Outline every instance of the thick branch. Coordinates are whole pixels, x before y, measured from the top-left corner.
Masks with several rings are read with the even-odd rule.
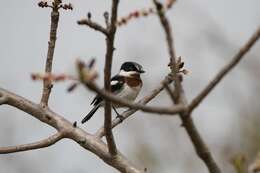
[[[106,91],[110,92],[111,90],[110,82],[111,76],[111,72],[113,56],[114,49],[114,41],[116,30],[117,13],[118,9],[119,0],[113,0],[112,3],[110,24],[108,28],[108,34],[106,40],[106,52],[104,72],[104,87]],[[105,102],[105,116],[104,125],[106,132],[106,138],[108,145],[109,151],[112,155],[116,155],[117,153],[116,145],[114,139],[112,131],[112,127],[111,122],[112,124],[111,107],[111,102],[107,100]]]
[[[8,91],[0,87],[0,95],[4,95],[8,98],[6,104],[17,108],[31,115],[41,121],[53,127],[63,134],[65,138],[69,138],[73,140],[86,149],[97,155],[99,157],[105,162],[109,165],[115,168],[121,172],[132,173],[143,173],[143,171],[138,169],[123,156],[120,152],[115,156],[112,157],[108,151],[107,145],[101,140],[79,128],[75,128],[72,123],[65,119],[61,116],[52,111],[46,107],[45,108],[26,99],[22,97]]]
[[[56,40],[57,31],[59,19],[59,13],[57,8],[53,8],[52,12],[51,13],[51,23],[50,32],[50,36],[48,44],[48,50],[46,62],[45,67],[45,73],[47,74],[52,72],[52,65],[54,53],[55,46]],[[51,91],[52,86],[53,86],[51,81],[47,80],[44,80],[43,83],[43,90],[42,94],[41,103],[43,106],[47,106],[48,104],[48,102]]]
[[[6,154],[20,152],[25,151],[38,149],[48,147],[54,144],[63,138],[62,133],[57,133],[47,138],[37,142],[21,145],[14,146],[8,147],[0,147],[0,154]]]
[[[167,77],[160,83],[160,84],[157,88],[151,91],[151,93],[141,99],[138,103],[144,105],[151,101],[154,98],[163,90],[165,85],[168,84],[170,84],[172,82],[171,78]],[[115,118],[112,123],[112,128],[116,127],[118,125],[124,121],[122,120],[124,120],[133,114],[138,110],[136,109],[129,109],[127,110],[121,114],[123,118],[118,118],[120,117]],[[100,137],[100,138],[104,136],[105,134],[105,132],[104,127],[102,127],[96,132],[96,136]]]
[[[80,25],[86,25],[93,29],[97,31],[99,31],[105,35],[108,35],[108,33],[107,29],[102,26],[101,25],[97,23],[92,21],[93,20],[87,19],[81,19],[83,20],[79,20],[77,23]]]
[[[260,36],[260,26],[250,38],[247,42],[238,52],[226,66],[224,66],[208,85],[193,99],[189,106],[189,112],[192,112],[204,99],[214,88],[233,68],[237,65],[244,56],[258,40]]]

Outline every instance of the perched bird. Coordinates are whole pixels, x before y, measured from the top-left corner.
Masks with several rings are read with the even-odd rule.
[[[119,73],[112,78],[111,81],[111,92],[117,96],[123,99],[125,99],[129,101],[134,101],[139,93],[142,87],[142,81],[140,77],[140,74],[145,72],[142,67],[142,66],[135,62],[126,62],[121,65],[121,67]],[[104,103],[103,99],[100,95],[96,95],[95,99],[90,104],[94,106],[90,112],[85,116],[81,122],[82,122],[82,124],[89,120],[94,114],[101,106],[104,106]],[[117,114],[119,116],[120,116],[116,110],[115,107],[120,107],[117,105],[112,105],[112,107]]]

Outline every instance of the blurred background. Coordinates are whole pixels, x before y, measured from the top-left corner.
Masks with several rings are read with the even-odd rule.
[[[179,0],[167,14],[171,22],[173,30],[177,55],[182,57],[185,62],[185,66],[191,73],[184,78],[184,86],[189,101],[195,97],[214,76],[222,66],[226,64],[247,40],[260,24],[260,0],[220,0],[216,1],[200,0]],[[242,154],[250,163],[260,149],[260,109],[259,105],[260,89],[259,77],[260,73],[260,43],[258,42],[242,61],[216,88],[195,111],[193,115],[194,120],[203,138],[208,145],[217,161],[224,172],[236,172],[230,163],[234,156]],[[32,0],[21,1],[10,0],[1,2],[0,11],[1,26],[0,31],[0,86],[34,101],[39,102],[42,89],[42,82],[33,82],[30,78],[31,72],[43,72],[46,55],[50,21],[50,9],[40,9],[37,5],[38,1]],[[114,135],[119,149],[134,163],[140,167],[147,168],[150,173],[161,172],[166,173],[181,172],[185,173],[194,172],[208,172],[203,162],[197,158],[192,145],[178,117],[164,117],[137,112],[125,122],[114,129]],[[62,11],[59,24],[57,44],[54,57],[54,73],[76,74],[75,65],[76,57],[88,61],[92,56],[97,59],[97,68],[100,73],[98,84],[103,85],[103,72],[105,48],[104,36],[84,26],[77,26],[76,21],[86,16],[87,12],[91,12],[93,20],[104,24],[103,12],[110,10],[110,1],[96,0],[79,0],[70,2],[74,5],[74,11]],[[116,37],[113,67],[113,74],[117,73],[122,62],[127,61],[136,61],[143,65],[147,73],[143,74],[144,87],[138,99],[148,94],[169,71],[166,67],[169,59],[163,31],[156,15],[132,21],[126,26],[119,28]],[[35,173],[79,172],[90,173],[113,173],[117,171],[107,165],[93,154],[83,149],[73,142],[68,140],[63,140],[48,148],[6,155],[0,155],[0,173]],[[28,115],[14,108],[7,106],[0,106],[0,146],[9,146],[36,141],[53,134],[54,130]],[[93,93],[81,86],[71,93],[66,92],[69,82],[55,84],[50,99],[50,107],[55,111],[71,121],[79,121],[90,109],[90,103],[94,97]],[[119,16],[124,16],[132,11],[152,6],[151,1],[143,0],[132,0],[130,1],[121,1],[119,8]],[[100,110],[91,120],[81,127],[90,132],[94,132],[103,124],[103,110]],[[171,105],[171,101],[167,93],[163,92],[149,105]]]

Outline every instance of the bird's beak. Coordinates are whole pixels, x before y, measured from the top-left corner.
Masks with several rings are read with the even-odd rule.
[[[141,73],[145,73],[145,71],[144,70],[140,70],[137,72]]]

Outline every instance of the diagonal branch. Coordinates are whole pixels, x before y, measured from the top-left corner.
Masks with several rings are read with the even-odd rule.
[[[50,36],[48,44],[48,50],[46,62],[45,67],[45,73],[48,74],[52,72],[52,67],[54,52],[57,35],[57,31],[59,19],[59,14],[58,7],[59,3],[58,1],[54,1],[54,5],[52,9],[51,16],[51,23],[50,32]],[[43,83],[43,90],[42,94],[41,103],[43,106],[47,106],[48,105],[48,101],[50,96],[51,90],[53,86],[52,82],[47,80],[44,80]]]
[[[160,85],[158,87],[151,91],[152,92],[139,101],[138,102],[139,104],[143,104],[144,105],[151,101],[154,98],[163,90],[165,85],[168,84],[170,84],[172,82],[171,78],[167,77],[160,83]],[[122,116],[122,118],[116,117],[112,122],[112,128],[116,127],[118,125],[124,121],[127,118],[133,114],[138,110],[136,109],[129,109],[127,110],[121,114]],[[96,133],[95,135],[101,138],[102,137],[106,134],[105,133],[104,127],[101,127]]]
[[[244,46],[240,48],[240,49],[238,52],[226,66],[224,66],[208,85],[193,99],[189,106],[189,112],[192,112],[206,97],[214,88],[233,68],[237,65],[244,56],[251,48],[257,41],[260,37],[260,27],[259,27],[250,38]]]
[[[172,72],[175,78],[175,92],[176,96],[172,97],[174,105],[175,104],[180,104],[187,105],[187,100],[181,83],[180,79],[177,74],[179,69],[178,68],[176,64],[176,57],[174,49],[173,38],[168,20],[165,15],[164,12],[161,7],[162,6],[157,0],[153,0],[154,3],[156,7],[160,21],[165,32],[170,58],[171,56],[170,63]],[[203,140],[196,127],[190,115],[184,112],[183,112],[179,114],[183,124],[183,125],[187,132],[189,136],[198,155],[206,165],[210,173],[219,173],[221,172],[218,166],[212,156],[207,146]]]
[[[26,144],[14,146],[6,147],[0,147],[0,154],[6,154],[19,152],[33,150],[37,149],[44,148],[48,147],[54,144],[63,138],[63,137],[62,133],[59,132],[47,138],[37,142]]]
[[[106,91],[110,92],[111,90],[110,82],[111,76],[111,72],[113,56],[114,49],[114,40],[117,27],[116,26],[118,8],[119,0],[113,0],[112,2],[111,15],[110,23],[107,29],[108,29],[108,34],[106,40],[106,55],[105,59],[104,76],[104,87]],[[104,125],[106,132],[106,138],[108,145],[109,151],[112,155],[116,155],[117,153],[116,145],[114,139],[112,131],[112,127],[111,122],[112,124],[111,107],[111,102],[107,100],[105,102],[105,116]]]

